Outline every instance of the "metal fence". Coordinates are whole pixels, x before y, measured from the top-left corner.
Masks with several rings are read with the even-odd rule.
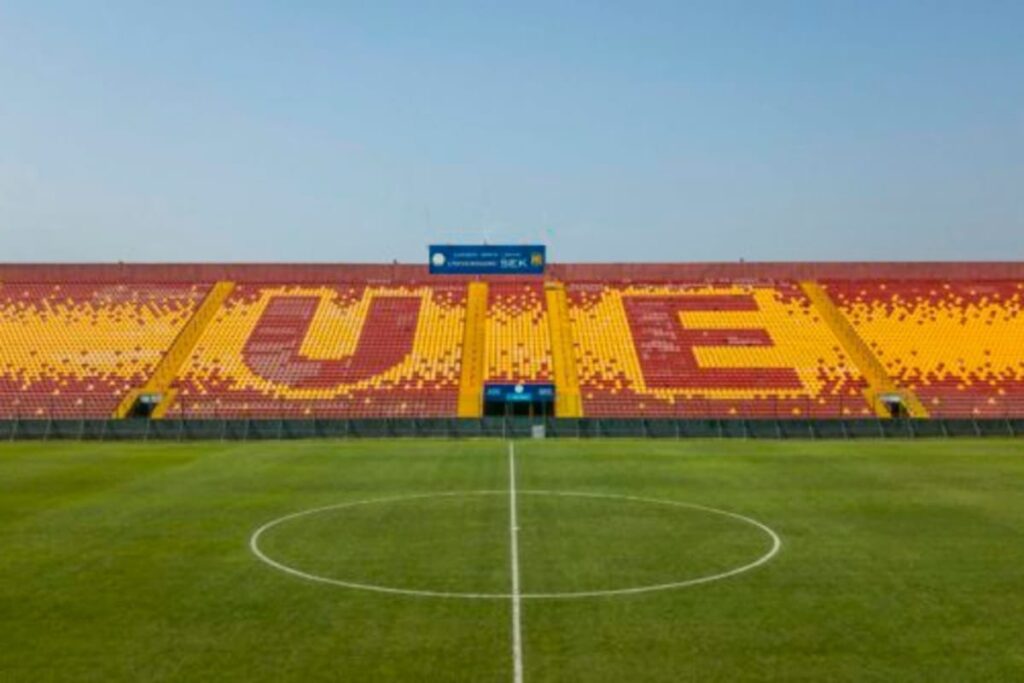
[[[387,438],[408,437],[465,438],[480,437],[515,438],[547,437],[580,439],[626,437],[638,438],[851,439],[993,437],[1024,437],[1024,419],[929,419],[925,420],[835,419],[810,420],[738,419],[572,419],[486,418],[480,419],[424,418],[420,419],[179,419],[157,420],[133,419],[22,419],[0,420],[0,440],[178,440],[275,440],[317,438]]]

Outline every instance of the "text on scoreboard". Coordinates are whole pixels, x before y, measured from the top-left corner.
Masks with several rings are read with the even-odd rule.
[[[543,274],[546,261],[546,247],[542,245],[528,245],[522,246],[504,245],[429,245],[429,273],[437,274]]]

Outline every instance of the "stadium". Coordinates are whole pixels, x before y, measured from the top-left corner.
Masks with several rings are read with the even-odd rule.
[[[0,1],[0,683],[677,683],[1024,682],[1024,2],[557,2],[85,2]]]
[[[859,678],[1014,678],[1021,660],[975,656],[986,648],[1016,648],[1020,610],[1020,434],[1024,432],[1024,266],[1019,263],[553,264],[533,274],[446,275],[424,265],[11,265],[0,267],[0,341],[6,561],[1,576],[9,621],[2,667],[12,680],[55,679],[331,679],[342,669],[357,680],[617,680]]]

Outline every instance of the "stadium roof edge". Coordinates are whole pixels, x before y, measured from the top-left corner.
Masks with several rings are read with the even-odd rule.
[[[575,281],[755,280],[802,279],[849,279],[872,278],[897,279],[1024,279],[1024,261],[952,262],[743,262],[643,263],[550,263],[545,277]],[[426,264],[320,263],[0,263],[0,282],[206,282],[220,280],[240,282],[294,282],[367,281],[409,282],[477,279],[472,276],[430,276]],[[528,276],[493,276],[506,278],[535,279]]]

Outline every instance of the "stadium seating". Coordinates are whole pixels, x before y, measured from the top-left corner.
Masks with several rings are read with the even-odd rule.
[[[486,325],[486,381],[552,382],[552,357],[550,336],[544,292],[542,283],[506,283],[500,282],[489,285],[488,315]]]
[[[464,286],[373,287],[364,283],[324,286],[295,286],[279,283],[239,284],[202,335],[173,385],[178,397],[168,414],[190,417],[241,415],[256,417],[335,417],[358,416],[387,417],[445,416],[454,414],[457,396],[465,299]]]
[[[858,416],[871,414],[863,395],[866,384],[795,282],[766,285],[704,284],[569,284],[570,309],[585,416],[728,416],[773,417]]]
[[[1003,280],[985,281],[889,280],[828,280],[821,283],[854,328],[870,347],[896,383],[914,390],[933,417],[956,417],[1024,415],[1024,282]]]
[[[125,393],[144,382],[203,299],[209,285],[169,284],[144,284],[8,283],[0,287],[0,417],[49,417],[60,418],[109,417]]]
[[[1024,268],[1016,264],[780,264],[551,266],[545,278],[434,279],[415,266],[170,265],[166,266],[0,266],[0,418],[83,418],[127,415],[139,393],[164,395],[157,417],[445,417],[480,415],[484,382],[555,382],[560,415],[595,417],[709,417],[804,418],[885,416],[877,397],[897,390],[917,407],[912,414],[940,417],[1024,417]]]

